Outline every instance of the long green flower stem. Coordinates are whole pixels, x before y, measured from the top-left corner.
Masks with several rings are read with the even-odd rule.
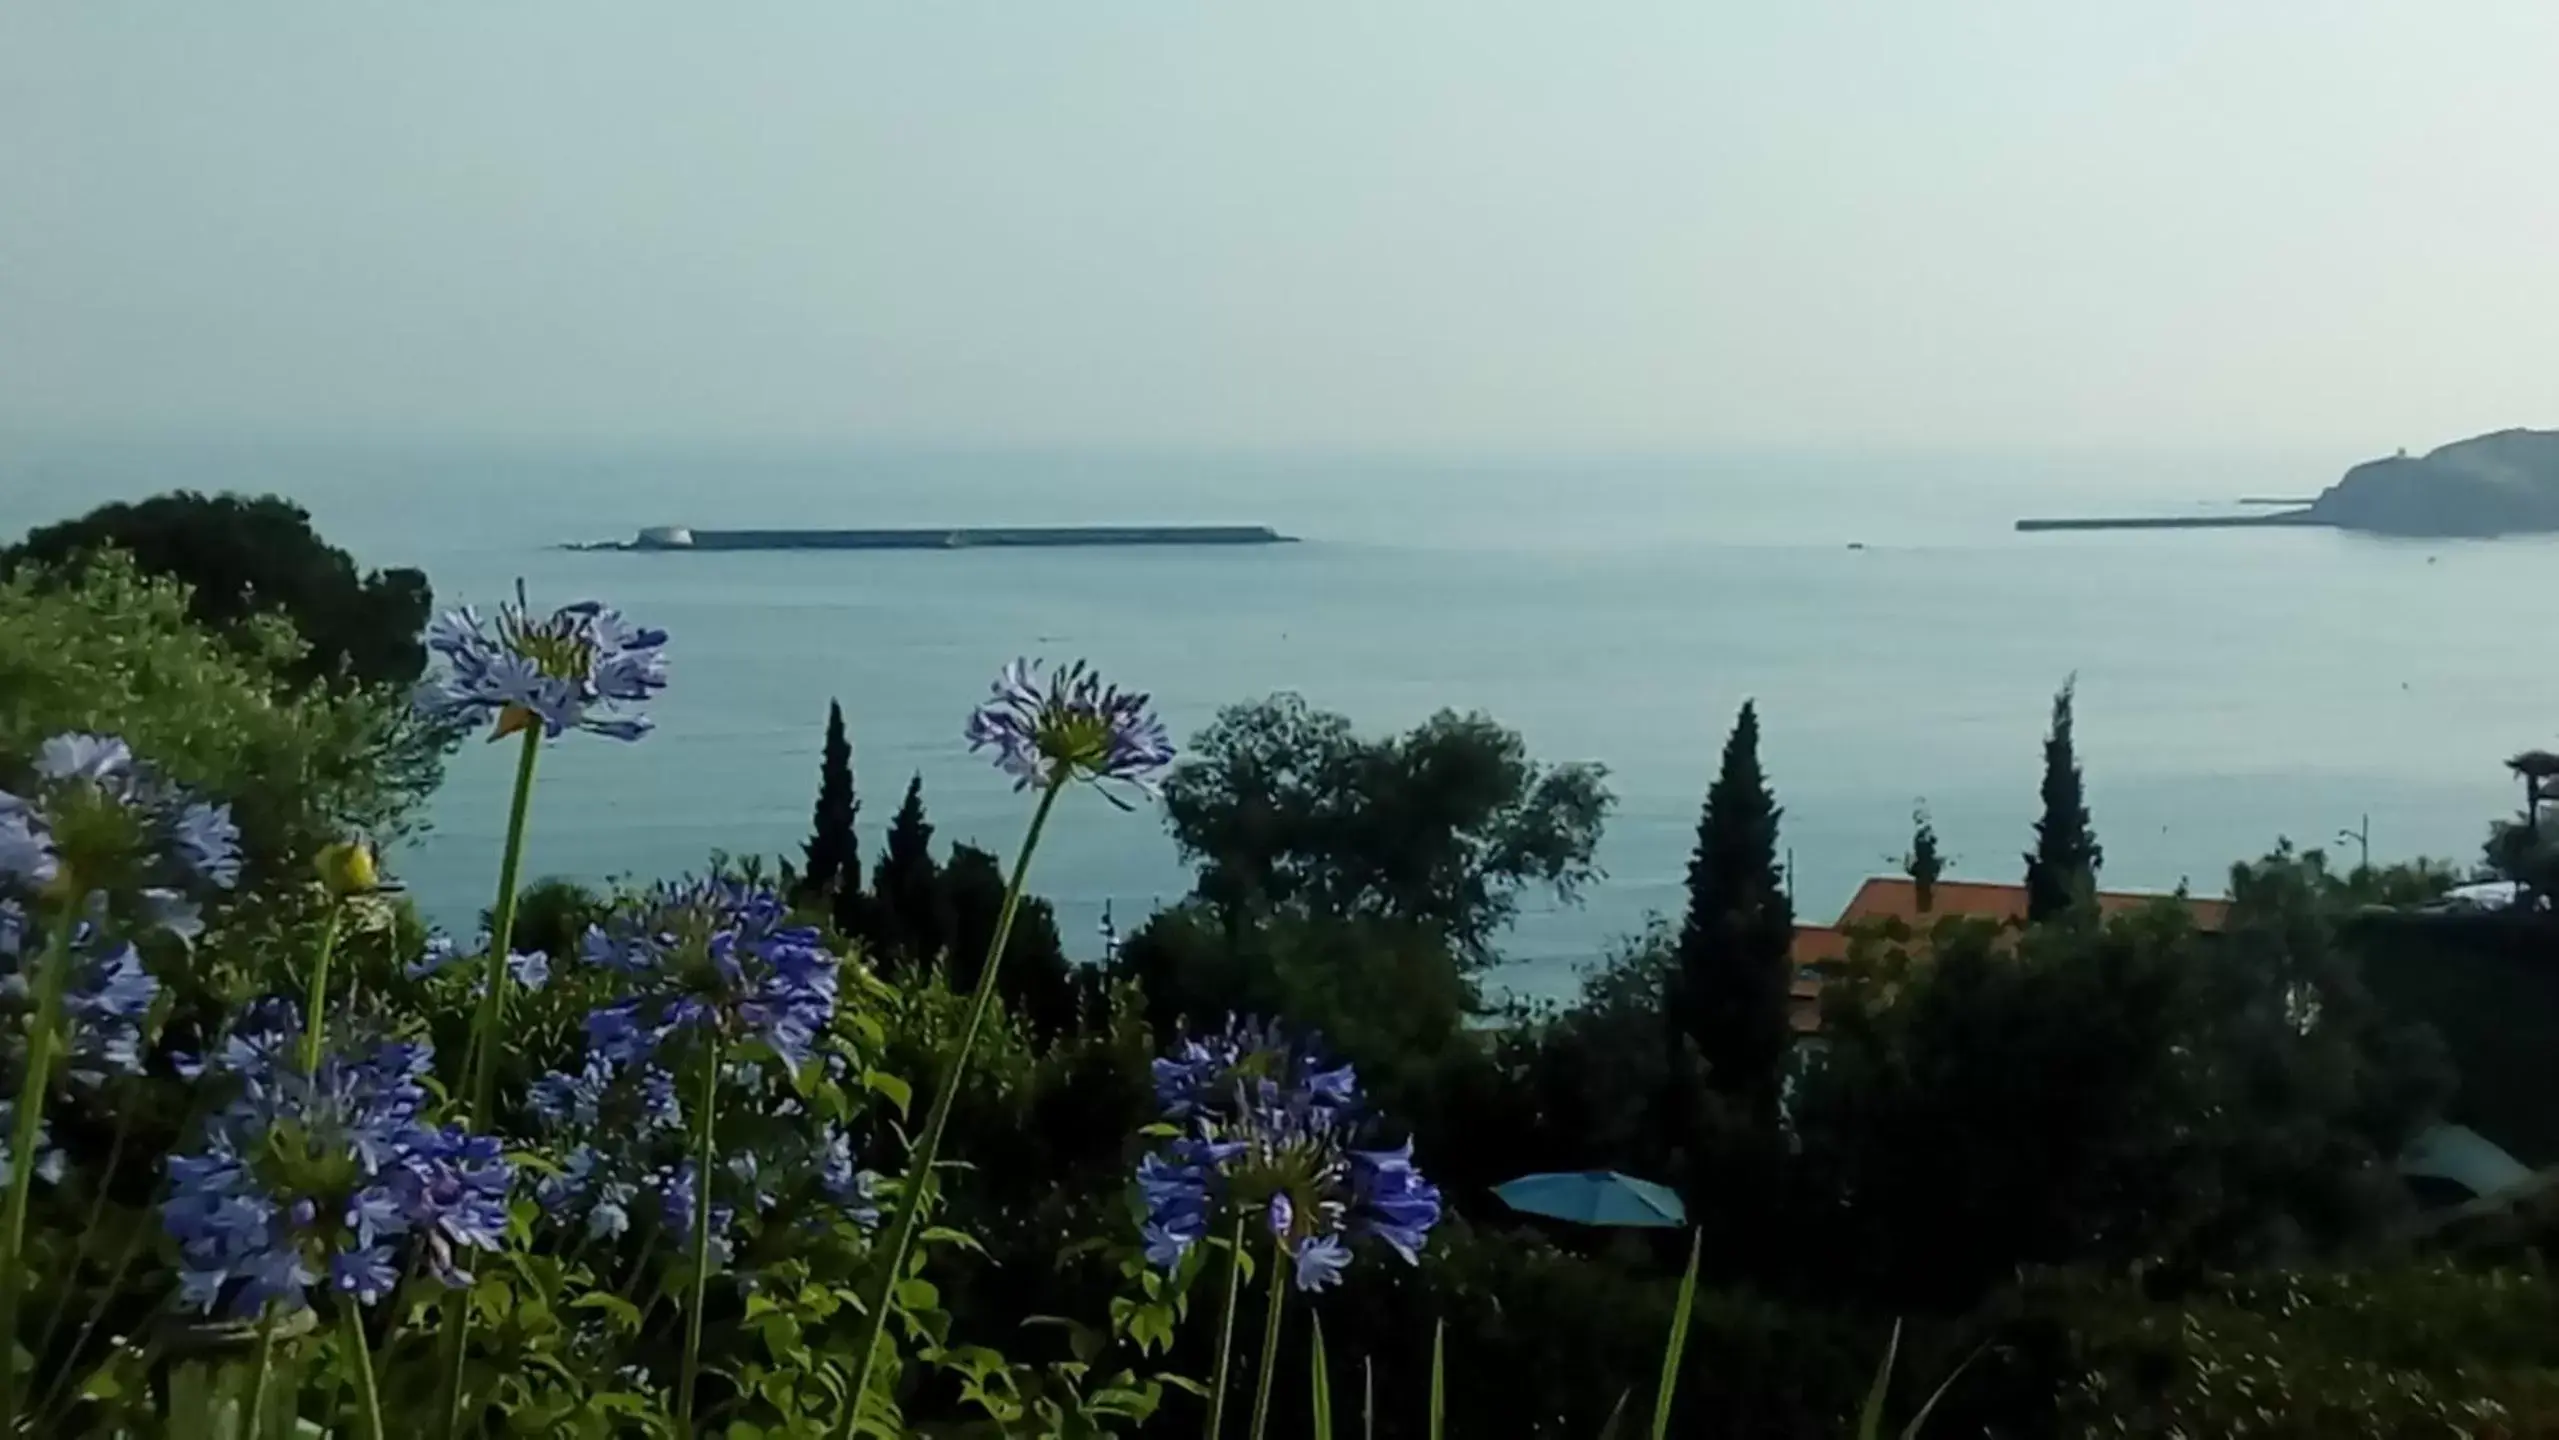
[[[262,1432],[274,1354],[274,1330],[277,1317],[272,1306],[262,1307],[258,1328],[258,1350],[249,1397],[241,1422],[241,1430],[247,1440],[257,1440]]]
[[[328,975],[340,932],[343,902],[332,894],[315,955],[308,987],[305,1022],[301,1047],[301,1068],[306,1076],[316,1075],[323,1046],[324,1010]]]
[[[1263,1440],[1272,1392],[1284,1317],[1284,1308],[1290,1268],[1282,1245],[1274,1240],[1263,1343],[1250,1436],[1252,1440]]]
[[[5,1212],[0,1212],[0,1435],[15,1434],[20,1411],[15,1360],[21,1291],[26,1275],[23,1244],[34,1179],[43,1113],[62,1021],[72,931],[77,914],[74,904],[66,901],[40,962],[35,984],[37,1004],[24,1079],[17,1099],[10,1153],[10,1180]]]
[[[470,1041],[468,1121],[485,1129],[490,1123],[497,1056],[501,1046],[506,998],[511,976],[507,962],[517,902],[517,889],[533,779],[543,731],[538,723],[529,721],[522,740],[492,917],[484,992]],[[471,1307],[470,1293],[466,1290],[453,1293],[443,1324],[444,1376],[444,1435],[458,1434]]]
[[[364,1331],[361,1308],[350,1301],[343,1309],[342,1326],[350,1351],[357,1391],[357,1433],[364,1440],[384,1440],[385,1432],[381,1404],[374,1367]]]
[[[1229,1244],[1229,1266],[1220,1326],[1217,1340],[1205,1432],[1206,1440],[1220,1440],[1238,1304],[1244,1281],[1243,1246],[1246,1222],[1240,1215],[1235,1223]]]
[[[525,730],[516,774],[496,896],[493,902],[486,983],[472,1036],[468,1119],[485,1128],[489,1120],[511,975],[508,965],[530,797],[542,733],[538,723]]]
[[[712,1265],[710,1249],[712,1170],[715,1156],[714,1123],[719,1084],[719,1042],[715,1033],[708,1046],[701,1096],[701,1138],[696,1161],[693,1227],[694,1263],[684,1351],[680,1373],[678,1407],[679,1434],[693,1435],[694,1408],[708,1286]]]
[[[883,1263],[861,1323],[854,1373],[837,1433],[841,1440],[852,1440],[870,1387],[894,1298],[927,1200],[943,1138],[976,1041],[995,994],[998,969],[1016,916],[1030,863],[1060,792],[1071,776],[1063,771],[1043,789],[1015,863],[991,942],[979,973],[969,1014],[957,1049],[947,1067],[917,1147],[912,1151]]]

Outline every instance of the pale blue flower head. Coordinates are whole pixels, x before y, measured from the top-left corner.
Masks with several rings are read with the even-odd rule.
[[[121,792],[133,777],[134,757],[130,747],[118,737],[84,733],[64,733],[48,739],[39,748],[34,767],[39,778],[51,782],[77,782]]]
[[[1015,779],[1017,789],[1051,788],[1076,780],[1094,783],[1115,782],[1151,795],[1157,777],[1171,763],[1175,749],[1147,694],[1120,691],[1081,662],[1053,669],[1038,660],[1018,659],[1004,667],[987,700],[969,715],[964,732],[972,751],[992,749],[997,767]]]
[[[58,859],[49,830],[33,810],[16,797],[0,791],[0,886],[34,892],[52,885],[59,873]]]
[[[648,734],[652,721],[637,708],[666,686],[665,632],[632,624],[617,611],[593,601],[573,603],[540,618],[532,613],[519,584],[516,602],[501,606],[493,626],[468,606],[448,611],[429,624],[425,645],[443,666],[421,686],[415,700],[421,712],[438,722],[468,729],[495,723],[491,738],[538,726],[551,739],[575,729],[631,741]]]

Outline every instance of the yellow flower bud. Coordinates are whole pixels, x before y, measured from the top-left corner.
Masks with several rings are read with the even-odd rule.
[[[372,846],[367,841],[356,839],[329,845],[319,854],[316,867],[322,882],[334,895],[344,896],[369,893],[379,888],[379,874]]]

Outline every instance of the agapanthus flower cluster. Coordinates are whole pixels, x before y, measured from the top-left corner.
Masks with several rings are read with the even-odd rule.
[[[970,714],[964,732],[972,751],[992,749],[997,767],[1015,778],[1017,790],[1051,787],[1072,780],[1121,782],[1147,794],[1174,756],[1174,748],[1147,695],[1117,689],[1080,661],[1053,669],[1038,661],[1018,659],[1004,667],[988,699]]]
[[[632,984],[626,997],[592,1011],[585,1024],[595,1052],[619,1065],[645,1061],[688,1039],[716,1037],[724,1047],[751,1040],[795,1066],[806,1063],[833,1020],[838,992],[837,960],[814,928],[790,924],[789,907],[771,888],[733,879],[711,879],[663,885],[588,930],[581,944],[581,961],[618,973]]]
[[[139,762],[124,741],[110,736],[66,732],[42,743],[25,793],[0,790],[0,897],[21,906],[0,930],[0,945],[23,950],[31,930],[50,920],[65,898],[79,899],[84,910],[102,901],[133,913],[131,929],[165,930],[190,939],[202,928],[194,896],[237,886],[241,870],[240,837],[227,804],[204,804]]]
[[[313,1073],[299,1068],[300,1026],[292,1005],[271,1001],[252,1008],[203,1072],[208,1081],[236,1086],[236,1096],[208,1122],[199,1149],[170,1159],[171,1196],[163,1205],[163,1225],[180,1246],[181,1298],[204,1311],[226,1303],[235,1315],[303,1306],[317,1283],[366,1304],[388,1295],[412,1263],[447,1286],[469,1284],[461,1251],[499,1248],[505,1236],[511,1171],[496,1140],[425,1120],[429,1045],[382,1041],[351,1055],[327,1054]]]
[[[1142,1159],[1135,1178],[1147,1211],[1142,1233],[1150,1261],[1169,1269],[1221,1221],[1239,1214],[1258,1221],[1289,1259],[1298,1289],[1314,1292],[1338,1282],[1359,1239],[1377,1239],[1412,1264],[1441,1214],[1440,1194],[1413,1165],[1410,1142],[1393,1150],[1364,1144],[1373,1126],[1351,1066],[1329,1062],[1313,1041],[1293,1041],[1273,1026],[1238,1020],[1220,1035],[1187,1041],[1154,1065],[1155,1087],[1167,1117],[1182,1132]]]
[[[425,644],[445,665],[421,686],[416,700],[421,711],[435,720],[471,730],[495,721],[497,736],[538,725],[550,739],[575,728],[630,742],[648,734],[653,722],[636,708],[666,686],[665,631],[634,626],[616,610],[593,601],[577,602],[539,618],[533,614],[520,589],[515,603],[500,606],[493,627],[468,606],[448,611],[429,624]]]
[[[744,1213],[763,1214],[803,1194],[865,1225],[876,1219],[871,1174],[855,1165],[849,1136],[809,1115],[788,1086],[768,1088],[764,1054],[794,1069],[839,1058],[819,1048],[835,1017],[839,964],[814,928],[792,925],[787,903],[768,886],[716,877],[654,887],[589,928],[578,959],[623,981],[625,994],[591,1011],[584,1025],[589,1048],[579,1071],[548,1074],[532,1086],[527,1105],[555,1139],[566,1145],[559,1172],[537,1184],[536,1196],[553,1219],[602,1237],[624,1233],[654,1205],[653,1219],[689,1246],[699,1177],[692,1155],[700,1117],[689,1116],[675,1077],[717,1055],[720,1068],[711,1226],[716,1259]]]
[[[592,1050],[579,1073],[555,1072],[534,1083],[527,1104],[546,1132],[564,1147],[557,1170],[537,1182],[534,1195],[552,1221],[594,1239],[618,1238],[642,1219],[655,1219],[682,1253],[692,1245],[698,1178],[687,1114],[670,1071],[647,1060],[623,1064]],[[850,1137],[840,1126],[815,1121],[792,1093],[769,1094],[762,1068],[751,1063],[723,1063],[720,1093],[731,1114],[714,1132],[723,1139],[712,1179],[711,1239],[714,1260],[726,1264],[731,1236],[746,1212],[763,1217],[796,1200],[805,1215],[817,1207],[867,1228],[876,1224],[875,1175],[859,1167]],[[634,1210],[644,1198],[654,1210]]]
[[[84,1084],[140,1069],[141,1029],[161,989],[133,942],[158,932],[190,940],[202,930],[196,895],[237,885],[240,872],[239,834],[227,806],[204,804],[154,775],[118,738],[67,733],[43,743],[24,794],[0,790],[0,1011],[33,1004],[35,978],[30,972],[55,940],[64,941],[63,1017],[70,1078]]]

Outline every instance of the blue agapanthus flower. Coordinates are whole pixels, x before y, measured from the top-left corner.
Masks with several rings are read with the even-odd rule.
[[[665,631],[631,625],[618,611],[589,600],[565,606],[544,617],[534,617],[519,585],[516,602],[500,607],[493,627],[468,606],[448,611],[429,624],[425,645],[444,662],[442,671],[421,684],[416,702],[422,713],[440,722],[471,730],[496,722],[493,738],[537,725],[552,739],[574,728],[630,742],[648,734],[653,722],[637,708],[666,686]]]
[[[1072,780],[1120,782],[1147,794],[1174,756],[1174,747],[1148,696],[1111,687],[1081,661],[1053,669],[1036,660],[1018,659],[1007,665],[993,686],[991,696],[969,715],[964,732],[972,751],[992,748],[997,768],[1014,777],[1017,789],[1047,788]]]
[[[46,1184],[58,1184],[67,1169],[67,1158],[64,1152],[50,1144],[49,1126],[40,1118],[37,1125],[35,1175]],[[14,1173],[15,1156],[11,1148],[15,1133],[16,1103],[14,1099],[0,1099],[0,1187],[11,1183]]]
[[[1440,1194],[1413,1165],[1410,1142],[1391,1150],[1363,1146],[1372,1125],[1352,1067],[1330,1062],[1312,1041],[1291,1041],[1273,1026],[1237,1020],[1222,1035],[1186,1042],[1154,1066],[1159,1101],[1182,1132],[1142,1159],[1135,1180],[1147,1213],[1141,1227],[1147,1255],[1156,1265],[1171,1269],[1225,1217],[1255,1215],[1290,1261],[1297,1288],[1313,1292],[1337,1284],[1352,1258],[1351,1242],[1373,1237],[1413,1264],[1442,1211]]]
[[[0,791],[0,1013],[19,1011],[36,993],[33,967],[60,947],[66,1074],[81,1084],[140,1069],[142,1031],[161,988],[134,943],[158,932],[190,940],[202,929],[195,895],[236,885],[240,875],[239,835],[226,806],[205,804],[159,778],[115,737],[72,732],[50,738],[38,749],[24,793]],[[15,1043],[24,1031],[12,1018],[0,1033]]]
[[[695,1140],[670,1072],[646,1061],[623,1065],[591,1050],[578,1073],[553,1072],[534,1083],[527,1108],[564,1149],[559,1169],[536,1182],[535,1196],[552,1222],[599,1239],[620,1235],[644,1219],[667,1227],[679,1254],[690,1248]],[[768,1094],[761,1069],[750,1064],[724,1063],[721,1090],[725,1117],[716,1131],[724,1143],[712,1173],[714,1241],[723,1254],[743,1215],[765,1215],[790,1204],[807,1219],[845,1218],[866,1229],[877,1225],[876,1175],[860,1167],[849,1134],[833,1123],[818,1123],[791,1093]],[[643,1195],[655,1199],[654,1210],[633,1211]]]
[[[1179,1121],[1222,1107],[1229,1110],[1274,1098],[1285,1089],[1302,1089],[1314,1103],[1355,1108],[1360,1096],[1354,1067],[1326,1059],[1320,1037],[1293,1039],[1275,1022],[1235,1016],[1221,1033],[1183,1038],[1170,1054],[1151,1061],[1152,1080],[1158,1101],[1168,1119]]]
[[[65,888],[87,906],[104,898],[144,929],[164,929],[189,939],[200,929],[194,895],[237,887],[241,871],[240,834],[227,804],[205,803],[164,780],[136,758],[126,742],[111,736],[68,732],[42,742],[31,768],[33,782],[20,793],[0,789],[0,898],[21,902],[20,927],[49,918]]]
[[[203,1311],[226,1303],[236,1315],[303,1306],[318,1283],[367,1304],[386,1296],[411,1262],[447,1286],[470,1283],[461,1252],[497,1249],[505,1238],[511,1171],[495,1139],[427,1123],[425,1077],[433,1055],[425,1044],[380,1043],[351,1056],[328,1054],[312,1074],[298,1067],[299,1025],[291,1005],[267,1004],[253,1008],[221,1048],[214,1066],[238,1094],[207,1123],[199,1148],[168,1161],[172,1192],[162,1207],[163,1225],[180,1246],[180,1296]]]
[[[75,925],[64,959],[68,967],[63,998],[63,1037],[68,1056],[66,1072],[75,1083],[95,1085],[111,1075],[140,1072],[142,1029],[162,988],[130,942],[117,939],[106,929],[104,896],[94,897],[88,916]],[[29,949],[38,942],[23,903],[0,898],[0,997],[23,1001],[28,995],[25,967],[34,956]]]
[[[77,967],[64,997],[64,1013],[68,1022],[71,1076],[77,1081],[94,1083],[110,1074],[135,1074],[141,1071],[141,1028],[160,992],[160,986],[131,943],[107,941],[103,935],[75,937],[73,949]]]
[[[0,791],[0,884],[30,892],[39,892],[51,886],[58,875],[59,862],[49,830],[39,815],[20,798]]]
[[[581,960],[627,977],[632,986],[626,996],[589,1014],[586,1033],[596,1052],[617,1064],[640,1062],[689,1039],[717,1036],[725,1049],[744,1041],[759,1042],[792,1066],[806,1064],[832,1021],[838,994],[837,960],[814,928],[790,924],[789,907],[770,887],[716,878],[660,886],[588,930],[581,944]]]

